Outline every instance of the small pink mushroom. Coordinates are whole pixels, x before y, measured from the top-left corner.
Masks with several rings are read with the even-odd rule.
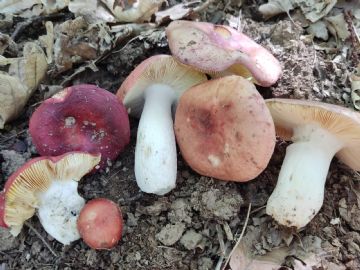
[[[122,234],[123,223],[122,214],[119,206],[110,200],[103,198],[98,198],[90,201],[85,205],[81,211],[77,222],[77,226],[80,234],[86,244],[95,249],[110,249],[116,245],[121,238]]]
[[[123,149],[129,142],[130,138],[130,131],[128,115],[125,108],[121,102],[111,93],[94,85],[83,84],[69,87],[43,102],[37,109],[32,116],[30,120],[29,130],[34,144],[39,154],[43,155],[54,156],[63,154],[70,151],[83,151],[95,154],[101,153],[100,167],[104,168],[108,161],[114,160]]]

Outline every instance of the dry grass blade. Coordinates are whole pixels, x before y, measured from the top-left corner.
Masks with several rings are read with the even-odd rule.
[[[222,270],[226,270],[225,269],[228,264],[231,257],[236,249],[240,243],[244,235],[245,231],[246,230],[250,215],[251,211],[252,204],[250,202],[249,204],[246,219],[242,230],[240,235],[236,243],[231,251],[224,264],[222,268]]]
[[[59,257],[58,256],[55,252],[51,247],[49,244],[41,235],[29,222],[25,221],[25,223],[24,224],[33,231],[36,235],[44,244],[55,257]]]

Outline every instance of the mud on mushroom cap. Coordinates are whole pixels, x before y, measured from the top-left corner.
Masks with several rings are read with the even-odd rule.
[[[48,207],[44,201],[49,202],[44,196],[53,186],[60,186],[60,189],[57,195],[61,195],[62,190],[61,186],[64,186],[64,193],[68,184],[73,185],[76,193],[77,182],[87,173],[93,169],[100,161],[100,155],[94,155],[86,153],[76,152],[72,152],[56,157],[41,157],[30,160],[26,163],[10,176],[5,185],[3,193],[4,197],[3,221],[6,226],[10,228],[12,234],[16,235],[20,232],[24,222],[33,216],[37,208]],[[60,205],[55,205],[53,209],[57,209],[61,212],[62,210]],[[47,231],[48,227],[42,221],[40,215],[40,220]],[[60,242],[63,237],[67,238],[67,236],[60,235]],[[71,213],[59,213],[64,216]],[[57,235],[52,236],[59,240]],[[56,202],[54,196],[51,200]],[[69,220],[69,226],[73,225]],[[0,208],[1,206],[1,195],[0,197]],[[57,215],[53,215],[54,220]]]
[[[129,121],[126,110],[122,103],[111,93],[94,85],[89,85],[83,84],[69,87],[43,102],[32,115],[30,120],[29,129],[33,142],[38,152],[42,155],[47,155],[51,156],[60,155],[70,151],[84,151],[95,154],[100,152],[102,156],[100,167],[105,167],[108,160],[114,160],[123,149],[130,142],[130,132]]]
[[[275,83],[280,77],[282,72],[280,64],[276,58],[267,50],[244,34],[235,30],[228,26],[218,25],[204,22],[178,21],[173,21],[166,29],[170,49],[175,58],[182,63],[193,67],[210,74],[219,73],[223,72],[252,78],[254,82],[262,86],[269,86]]]
[[[200,174],[224,180],[230,180],[243,182],[253,179],[263,171],[267,165],[273,152],[275,143],[275,131],[272,119],[263,99],[251,82],[239,76],[229,76],[207,82],[193,87],[186,91],[180,99],[175,118],[175,134],[182,154],[187,163]]]

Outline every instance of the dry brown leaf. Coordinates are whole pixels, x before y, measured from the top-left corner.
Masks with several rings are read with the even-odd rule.
[[[47,63],[45,55],[43,51],[36,43],[32,42],[27,42],[24,46],[23,53],[23,57],[15,58],[0,58],[0,65],[6,65],[10,64],[8,72],[10,76],[17,77],[20,81],[27,89],[30,95],[31,95],[45,75],[47,70]]]
[[[344,14],[342,13],[339,14],[334,16],[329,16],[325,18],[328,24],[328,28],[331,34],[338,39],[340,39],[344,41],[346,39],[350,36],[350,31],[349,33],[347,22],[345,21]]]
[[[156,13],[157,12],[159,8],[165,0],[138,0],[128,9],[122,9],[118,7],[114,10],[114,14],[118,22],[145,22],[150,20],[152,15]]]
[[[0,129],[3,129],[5,123],[15,118],[20,113],[31,95],[45,75],[47,70],[47,64],[45,55],[40,47],[35,42],[29,42],[24,44],[23,57],[15,58],[6,58],[0,55],[0,65],[9,65],[8,73],[1,73],[0,82]]]
[[[5,123],[17,117],[22,110],[27,101],[29,96],[26,87],[22,84],[18,78],[8,75],[9,74],[0,73],[0,129],[4,128]]]
[[[28,17],[37,16],[41,14],[49,14],[57,12],[62,9],[68,6],[69,0],[0,0],[0,9],[1,13],[16,15],[28,18]]]
[[[47,34],[39,37],[39,41],[41,45],[42,46],[46,49],[47,63],[49,64],[52,62],[53,58],[54,37],[54,31],[53,24],[51,21],[47,21],[45,24],[46,30],[47,30]]]
[[[1,13],[12,14],[20,15],[23,12],[28,9],[29,9],[35,5],[41,4],[41,0],[25,0],[27,1],[21,0],[3,0],[1,1],[0,2],[0,9]]]
[[[288,254],[289,250],[288,248],[281,248],[275,249],[264,256],[252,256],[248,247],[244,244],[240,243],[236,250],[233,254],[230,260],[230,266],[232,270],[276,270],[280,268],[285,258]]]
[[[334,6],[338,0],[283,0],[285,1],[279,0],[269,0],[268,3],[264,4],[259,7],[259,11],[262,13],[265,18],[269,18],[277,15],[281,13],[285,12],[289,14],[289,10],[291,10],[294,8],[299,7],[306,18],[313,23],[317,21],[327,15]]]
[[[85,1],[81,0],[71,0],[68,7],[71,12],[78,16],[83,16],[86,20],[86,21],[90,23],[105,22],[116,22],[115,16],[112,12],[112,8],[109,9],[106,5],[101,5],[101,1],[99,0],[89,0]]]
[[[178,20],[188,16],[193,12],[194,7],[195,7],[202,3],[203,2],[196,0],[198,1],[193,1],[179,4],[165,10],[156,12],[155,15],[156,19],[154,20],[159,24],[167,20]]]
[[[5,34],[4,34],[0,32],[0,55],[2,55],[5,51],[7,49],[11,51],[12,52],[16,52],[17,50],[17,44],[13,41],[9,35]]]
[[[62,72],[72,68],[73,64],[96,59],[112,47],[112,38],[110,35],[110,28],[104,23],[93,24],[89,25],[83,17],[77,17],[76,19],[67,21],[61,24],[56,26],[54,31],[56,36],[56,39],[54,47],[54,57],[57,71]]]
[[[145,22],[150,20],[152,15],[157,12],[159,8],[165,0],[140,0],[134,1],[133,5],[127,6],[125,2],[127,1],[103,0],[91,0],[87,1],[79,0],[71,0],[69,4],[69,10],[75,14],[84,16],[88,22]]]

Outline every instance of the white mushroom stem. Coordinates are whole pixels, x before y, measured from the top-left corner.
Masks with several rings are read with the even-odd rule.
[[[163,195],[170,191],[175,187],[177,167],[176,146],[171,109],[172,104],[176,99],[175,93],[170,86],[160,84],[156,84],[149,87],[145,90],[145,102],[138,128],[137,139],[135,153],[135,175],[137,183],[141,190],[148,193],[153,193],[159,195]]]
[[[286,148],[286,155],[282,165],[277,184],[268,201],[266,210],[267,214],[272,216],[278,223],[291,227],[301,228],[310,222],[313,217],[318,213],[323,203],[325,183],[330,163],[334,155],[342,148],[343,144],[339,139],[324,129],[312,124],[298,127],[294,130],[293,142],[295,142]]]
[[[40,203],[38,211],[39,220],[46,231],[58,241],[65,245],[80,238],[77,228],[77,219],[80,211],[83,207],[86,201],[77,193],[78,182],[71,180],[59,180],[52,183],[48,190],[40,194],[39,199]]]

